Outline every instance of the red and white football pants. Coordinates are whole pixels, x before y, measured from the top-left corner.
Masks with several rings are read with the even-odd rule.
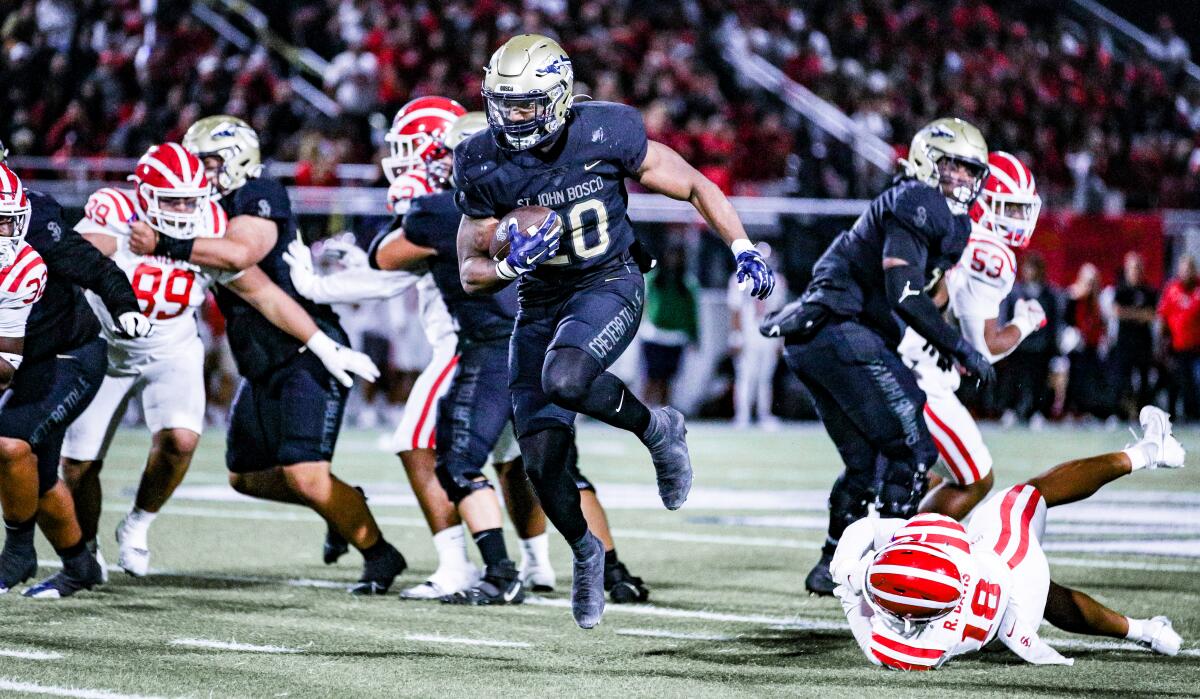
[[[433,449],[436,445],[437,406],[440,399],[449,390],[458,362],[456,336],[450,335],[449,340],[438,343],[433,349],[432,359],[428,365],[418,376],[406,402],[402,418],[392,437],[392,451],[397,454],[416,449]]]
[[[992,470],[993,458],[984,442],[978,426],[966,408],[953,393],[927,392],[927,399],[924,411],[925,420],[941,458],[948,476],[959,485],[970,485],[982,479]]]

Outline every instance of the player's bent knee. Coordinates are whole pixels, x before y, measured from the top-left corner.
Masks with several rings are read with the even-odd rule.
[[[32,449],[29,443],[24,440],[12,438],[0,438],[0,465],[19,462],[29,457],[32,453]]]
[[[200,435],[191,430],[183,428],[168,428],[155,433],[154,442],[155,446],[171,457],[180,458],[190,457],[195,451],[198,445]]]
[[[287,465],[282,467],[285,482],[294,493],[305,499],[312,499],[330,487],[331,466],[329,462],[307,462]]]
[[[79,460],[63,457],[60,464],[63,478],[69,488],[73,488],[85,478],[90,475],[95,476],[99,474],[103,467],[103,460],[89,461]]]
[[[231,487],[238,493],[246,495],[252,495],[246,474],[236,473],[228,473],[228,481]]]

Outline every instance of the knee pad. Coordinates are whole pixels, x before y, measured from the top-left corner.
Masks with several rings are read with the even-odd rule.
[[[456,505],[473,493],[479,490],[494,488],[488,479],[482,477],[482,473],[477,469],[452,469],[439,464],[434,470],[440,484],[446,493],[449,500]]]
[[[869,476],[856,478],[844,472],[836,480],[831,491],[828,504],[830,512],[830,533],[833,538],[838,538],[844,529],[867,514],[868,505],[874,500],[873,484],[868,480]]]

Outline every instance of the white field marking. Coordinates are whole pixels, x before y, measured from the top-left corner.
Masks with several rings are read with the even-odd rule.
[[[650,629],[621,628],[613,631],[617,635],[639,637],[659,638],[681,640],[716,641],[726,641],[735,640],[737,636],[701,633],[676,632],[664,630]]]
[[[510,648],[526,648],[533,647],[531,643],[515,641],[487,640],[420,634],[408,634],[403,637],[409,641],[435,643]]]
[[[1071,638],[1073,639],[1044,639],[1049,645],[1066,650],[1114,650],[1153,653],[1151,649],[1145,647],[1129,641],[1096,641]],[[1184,656],[1196,657],[1200,656],[1200,648],[1185,648],[1180,650],[1179,655]]]
[[[30,694],[66,697],[77,699],[155,699],[157,698],[143,695],[137,695],[93,689],[79,688],[68,688],[43,685],[31,682],[24,682],[8,678],[0,677],[0,691],[9,691]]]
[[[270,645],[258,645],[233,642],[228,642],[204,639],[181,638],[170,641],[169,645],[173,646],[217,650],[274,654],[295,654],[304,652],[299,649]]]
[[[1094,568],[1123,569],[1162,572],[1179,572],[1200,573],[1200,566],[1155,561],[1151,562],[1137,561],[1111,561],[1100,559],[1050,557],[1049,562],[1053,565]]]
[[[0,656],[20,659],[46,661],[58,660],[64,657],[61,653],[54,652],[36,651],[14,649],[0,648]]]
[[[351,581],[340,582],[336,581],[301,578],[282,578],[258,576],[212,574],[208,573],[192,573],[181,571],[173,571],[157,569],[150,569],[149,576],[177,578],[192,578],[209,581],[260,584],[270,584],[304,588],[329,589],[345,590],[355,584]],[[45,567],[57,569],[62,567],[62,562],[55,560],[38,560],[39,567]],[[123,569],[115,564],[109,564],[106,569],[110,572],[123,573]]]
[[[1048,541],[1043,544],[1043,549],[1048,552],[1095,553],[1110,553],[1166,556],[1195,558],[1200,557],[1200,539],[1190,539],[1166,540],[1122,540],[1100,541]]]
[[[789,618],[758,615],[746,615],[700,610],[688,610],[660,607],[649,605],[611,605],[606,608],[606,614],[624,614],[657,617],[695,619],[711,621],[773,625],[793,629],[830,630],[844,630],[850,627],[844,622],[833,622],[803,619],[798,617]],[[526,599],[525,604],[548,607],[563,608],[571,608],[570,600],[548,599],[530,595]]]

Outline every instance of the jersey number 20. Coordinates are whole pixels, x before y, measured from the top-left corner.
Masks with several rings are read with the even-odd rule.
[[[193,271],[177,268],[166,269],[142,262],[135,270],[131,283],[136,296],[142,304],[142,314],[154,320],[165,320],[177,317],[188,309],[195,277]]]
[[[584,260],[601,255],[607,250],[610,240],[608,229],[608,213],[602,201],[598,199],[585,199],[573,205],[566,215],[564,235],[569,239],[571,256],[578,260]],[[569,259],[565,256],[559,256],[547,261],[547,264],[569,264]]]

